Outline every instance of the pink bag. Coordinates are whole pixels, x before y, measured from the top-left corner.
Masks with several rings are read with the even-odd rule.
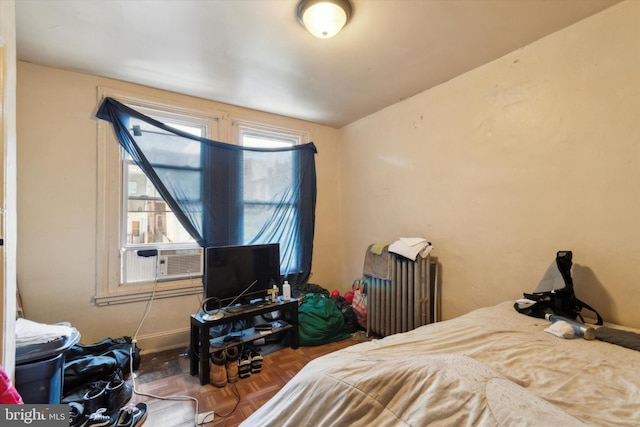
[[[367,282],[363,280],[356,280],[353,284],[353,296],[352,307],[356,317],[357,322],[362,328],[367,329],[367,293],[366,295]]]

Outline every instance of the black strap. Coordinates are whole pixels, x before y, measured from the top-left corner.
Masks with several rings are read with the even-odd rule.
[[[556,255],[556,263],[557,267],[563,278],[565,283],[565,288],[573,292],[573,281],[571,276],[572,260],[572,251],[558,251]]]
[[[551,310],[547,304],[543,305],[537,302],[521,309],[517,302],[514,305],[514,309],[518,312],[525,315],[533,317],[545,319],[545,314],[554,314],[552,310]]]
[[[597,322],[594,324],[599,325],[603,325],[603,320],[599,313],[594,309],[590,306],[576,297],[575,300],[582,308],[585,308],[591,311],[596,314],[597,318]],[[579,316],[584,324],[584,320],[580,314]]]
[[[550,297],[544,293],[532,294],[527,293],[523,293],[524,298],[537,302],[546,301],[550,301]]]
[[[520,313],[523,314],[534,317],[545,318],[545,314],[554,314],[554,310],[549,305],[550,299],[547,295],[541,294],[533,294],[523,293],[524,297],[536,302],[535,303],[524,308],[520,308],[517,302],[514,305],[514,309]],[[594,325],[603,325],[603,320],[600,314],[596,310],[586,303],[574,296],[574,301],[577,309],[581,309],[583,308],[592,311],[597,317],[597,321]],[[578,311],[577,316],[581,321],[583,323],[585,323],[584,319]]]

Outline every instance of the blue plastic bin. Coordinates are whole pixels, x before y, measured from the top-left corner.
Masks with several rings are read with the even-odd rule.
[[[16,353],[15,387],[20,394],[24,402],[30,404],[60,404],[62,397],[64,374],[65,352],[79,341],[80,335],[75,328],[71,337],[62,337],[47,343],[30,345],[17,348]]]
[[[60,404],[62,391],[63,377],[64,354],[59,354],[53,358],[16,366],[16,388],[23,399],[24,403],[35,404]]]

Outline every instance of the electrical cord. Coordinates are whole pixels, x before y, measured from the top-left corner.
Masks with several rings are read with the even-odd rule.
[[[219,414],[215,411],[211,411],[212,414],[221,418],[225,418],[229,416],[233,413],[234,413],[238,406],[241,400],[241,397],[238,390],[237,389],[236,383],[232,383],[231,386],[234,395],[236,396],[237,400],[234,406],[228,413],[224,414]]]
[[[194,425],[197,427],[201,426],[206,423],[212,422],[216,414],[214,411],[210,411],[202,417],[201,422],[198,422],[199,406],[199,402],[197,398],[191,396],[181,395],[176,395],[162,396],[144,392],[137,389],[133,367],[133,345],[130,349],[130,359],[129,357],[130,365],[131,379],[133,392],[137,395],[142,396],[149,397],[161,400],[180,401],[185,401],[192,400],[195,404],[195,408]],[[136,341],[134,338],[131,343],[135,345]],[[211,417],[211,419],[207,418]]]
[[[143,392],[137,389],[133,365],[133,349],[137,342],[137,337],[140,330],[150,311],[155,295],[158,281],[157,272],[157,264],[156,267],[156,273],[151,295],[146,305],[144,313],[132,338],[132,345],[129,352],[129,360],[131,377],[132,389],[136,395],[149,397],[161,400],[182,401],[186,401],[191,400],[195,402],[195,408],[194,425],[197,427],[204,425],[202,424],[213,422],[215,415],[215,411],[211,411],[205,414],[200,421],[198,420],[199,408],[199,402],[197,398],[191,396],[181,395],[177,395],[161,396]],[[238,402],[232,411],[237,407],[240,397],[236,389],[234,394],[238,397]]]

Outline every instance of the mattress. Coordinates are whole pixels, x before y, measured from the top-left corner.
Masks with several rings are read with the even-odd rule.
[[[308,364],[282,389],[244,422],[242,426],[371,426],[449,426],[576,425],[619,426],[640,425],[640,352],[598,340],[563,339],[544,331],[550,322],[516,313],[510,300],[492,307],[478,309],[457,318],[424,326],[411,331],[355,345],[314,360]]]

